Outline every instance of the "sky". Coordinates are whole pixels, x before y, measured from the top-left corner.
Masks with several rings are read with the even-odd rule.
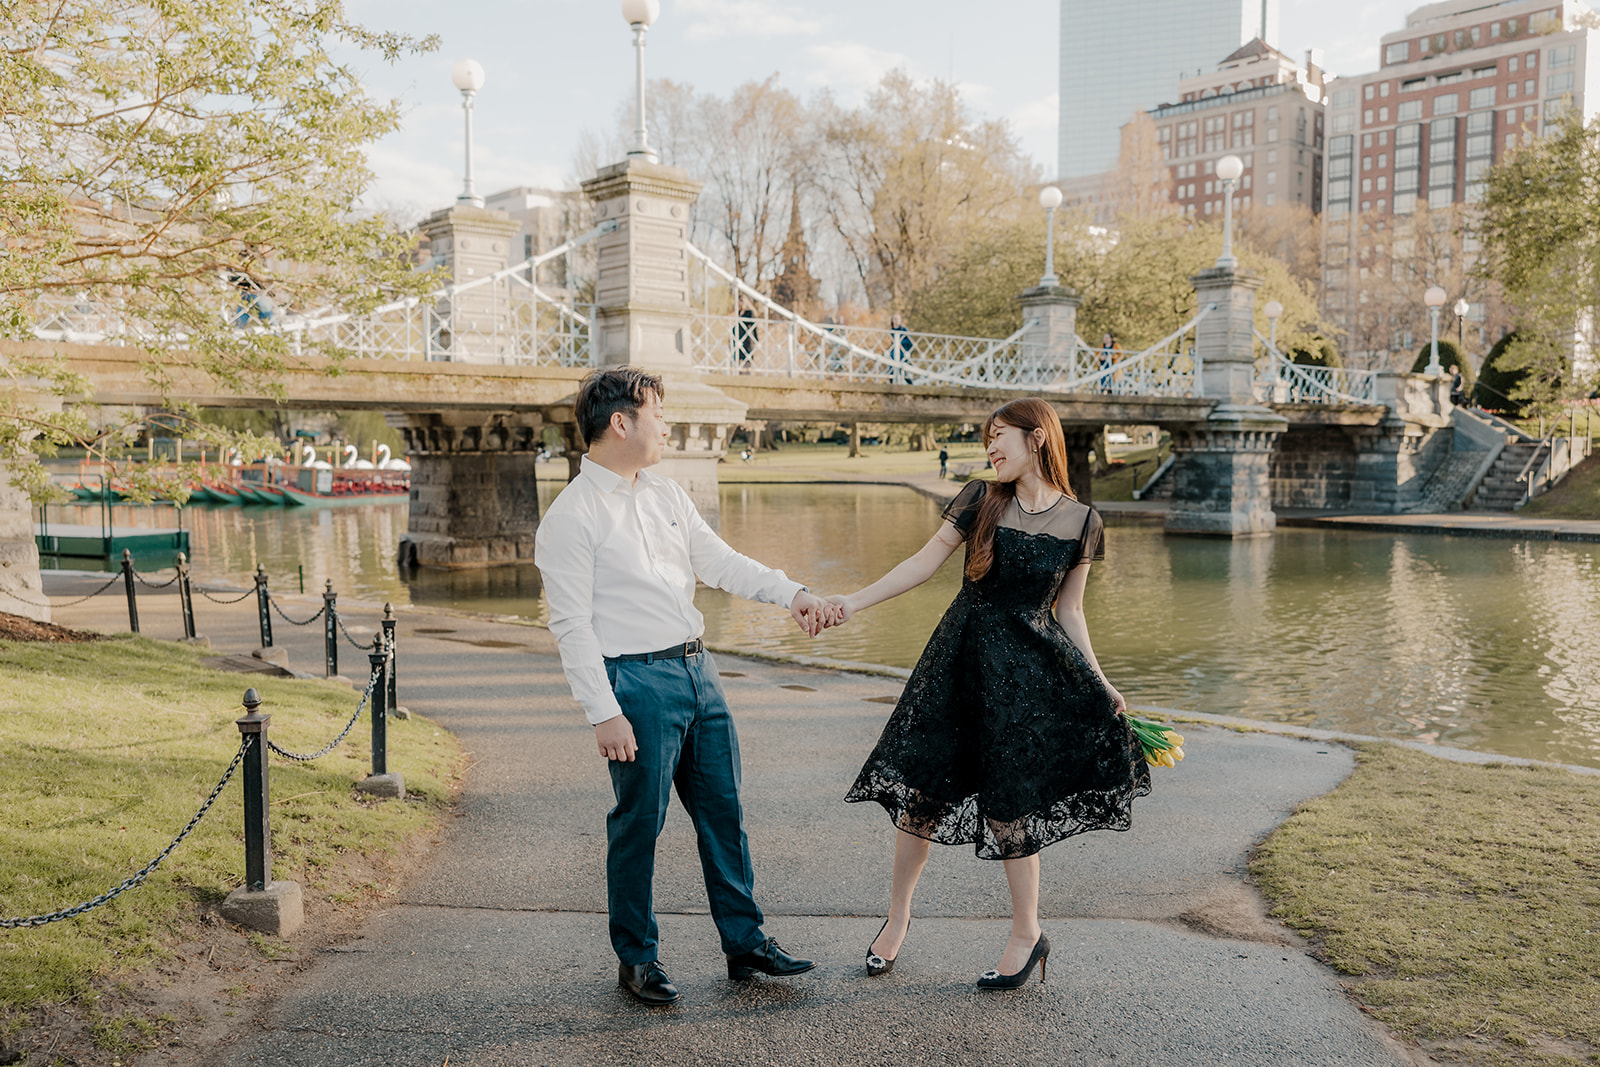
[[[367,203],[409,219],[451,203],[461,190],[464,165],[461,97],[450,81],[451,67],[462,58],[476,59],[487,75],[474,104],[475,176],[479,195],[521,185],[561,189],[573,183],[575,150],[583,130],[612,130],[619,110],[633,96],[633,41],[615,0],[348,0],[347,12],[370,28],[441,37],[440,49],[389,65],[365,53],[347,55],[373,94],[401,101],[404,127],[375,145],[368,156],[378,177]],[[1058,0],[918,0],[661,0],[661,16],[649,32],[645,58],[647,78],[668,78],[716,95],[777,73],[782,85],[804,97],[826,87],[845,104],[857,103],[886,71],[901,67],[915,77],[953,80],[976,113],[1008,119],[1026,151],[1051,175],[1056,161],[1057,76],[1060,45]],[[1378,67],[1378,36],[1403,25],[1404,13],[1419,1],[1360,0],[1350,5],[1315,0],[1280,0],[1281,50],[1300,60],[1307,48],[1321,48],[1329,73],[1356,74]]]

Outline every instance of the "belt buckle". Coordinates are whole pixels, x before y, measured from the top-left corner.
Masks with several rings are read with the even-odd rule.
[[[703,642],[699,639],[695,639],[685,643],[684,648],[684,659],[696,656],[703,652]]]

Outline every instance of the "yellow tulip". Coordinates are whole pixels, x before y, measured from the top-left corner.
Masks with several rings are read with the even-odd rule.
[[[1181,746],[1177,746],[1170,750],[1169,750],[1175,761],[1181,761],[1184,757],[1184,753]]]
[[[1185,742],[1183,737],[1176,733],[1170,733],[1169,738],[1170,742],[1175,746],[1181,747]]]
[[[1162,750],[1158,755],[1162,766],[1170,768],[1175,767],[1175,762],[1169,750]]]

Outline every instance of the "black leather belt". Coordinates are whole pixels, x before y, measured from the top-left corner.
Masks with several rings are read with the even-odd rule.
[[[703,640],[696,639],[680,645],[676,645],[662,650],[648,653],[628,654],[605,658],[606,662],[649,662],[662,659],[681,659],[700,654],[704,649]]]

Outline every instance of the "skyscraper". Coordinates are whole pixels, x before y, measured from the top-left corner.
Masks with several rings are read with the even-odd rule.
[[[1214,69],[1217,61],[1257,36],[1271,45],[1278,37],[1278,0],[1062,0],[1061,21],[1058,177],[1064,179],[1105,172],[1117,164],[1121,127],[1133,114],[1168,101],[1179,78]]]

